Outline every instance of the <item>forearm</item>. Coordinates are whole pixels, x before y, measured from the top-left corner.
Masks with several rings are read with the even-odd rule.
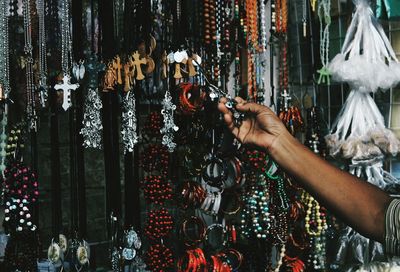
[[[312,194],[325,206],[329,209],[337,216],[361,233],[376,240],[382,241],[384,234],[384,221],[385,209],[390,201],[390,196],[378,188],[353,176],[348,173],[333,166],[313,153],[307,148],[292,137],[288,135],[281,135],[270,149],[271,155],[282,168],[300,182],[303,187]]]

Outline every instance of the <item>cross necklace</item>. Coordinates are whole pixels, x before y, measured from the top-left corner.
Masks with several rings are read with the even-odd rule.
[[[63,76],[62,83],[57,84],[54,86],[55,90],[63,90],[63,102],[62,106],[65,111],[69,109],[72,105],[71,98],[71,91],[79,88],[79,84],[71,84],[70,79],[71,81],[70,70],[72,59],[72,45],[70,28],[69,19],[70,16],[69,11],[69,0],[61,0],[61,26],[62,48],[62,66]]]

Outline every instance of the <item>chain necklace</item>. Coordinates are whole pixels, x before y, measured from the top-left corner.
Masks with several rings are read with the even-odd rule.
[[[37,10],[39,22],[39,43],[38,41],[39,47],[39,88],[40,102],[42,107],[44,107],[48,97],[47,88],[48,90],[47,83],[47,59],[46,55],[47,51],[46,42],[45,18],[45,13],[44,0],[37,0]]]
[[[24,22],[24,33],[25,41],[24,52],[26,56],[26,88],[27,106],[26,110],[29,129],[36,131],[37,129],[37,120],[35,104],[35,87],[34,82],[33,61],[34,63],[33,56],[33,51],[31,31],[31,19],[30,0],[24,0],[23,4],[24,4],[23,12]]]
[[[8,1],[1,1],[0,6],[0,48],[3,50],[0,50],[0,88],[2,92],[0,95],[0,101],[5,100],[8,96],[11,90],[10,86],[9,77],[9,44],[8,13],[7,9],[9,8]],[[2,175],[6,167],[5,165],[6,153],[6,143],[7,137],[6,132],[6,128],[8,121],[8,115],[7,104],[5,104],[5,108],[3,114],[1,122],[0,147],[0,171]]]
[[[1,50],[0,51],[0,88],[2,88],[2,92],[0,96],[0,100],[6,99],[11,89],[10,87],[9,74],[9,40],[8,17],[8,10],[9,6],[7,1],[1,1],[0,6],[0,46]]]
[[[71,75],[70,77],[70,71],[72,60],[72,44],[70,26],[69,21],[69,0],[61,0],[61,8],[60,12],[61,16],[61,32],[62,48],[61,52],[62,62],[63,82],[55,85],[54,89],[63,91],[63,102],[62,106],[64,110],[68,110],[72,106],[71,97],[71,90],[76,90],[79,86],[79,84],[70,84]]]

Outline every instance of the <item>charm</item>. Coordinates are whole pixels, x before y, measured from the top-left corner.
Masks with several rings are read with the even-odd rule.
[[[67,251],[68,247],[68,242],[66,236],[63,234],[59,234],[59,241],[58,243],[62,252],[65,253]]]
[[[63,79],[63,83],[56,84],[54,87],[55,90],[62,90],[63,92],[63,102],[62,106],[65,111],[69,109],[72,105],[71,98],[71,90],[77,90],[75,89],[79,88],[79,84],[71,84],[70,81],[70,76],[68,75],[64,75]]]
[[[198,55],[194,54],[192,56],[187,59],[187,61],[183,62],[186,64],[188,68],[188,73],[189,77],[193,77],[197,75],[197,70],[196,72],[195,66],[198,66],[198,63],[201,63],[201,59]]]
[[[139,139],[137,133],[136,105],[135,97],[133,91],[129,91],[123,99],[123,106],[121,130],[124,148],[124,152],[134,152],[134,147],[138,142]]]
[[[103,91],[115,91],[115,86],[117,83],[117,78],[116,71],[113,66],[113,63],[109,63],[105,74],[104,79]]]
[[[73,75],[77,81],[79,81],[83,79],[86,71],[83,60],[80,60],[79,63],[73,63],[72,72]]]
[[[179,127],[175,125],[174,118],[174,112],[176,109],[176,105],[173,104],[171,95],[170,94],[168,90],[167,90],[165,94],[165,97],[162,103],[163,104],[163,108],[161,112],[163,116],[164,126],[160,131],[163,135],[162,140],[162,144],[167,147],[169,152],[173,152],[176,147],[176,143],[174,141],[173,143],[174,136],[174,132],[178,131]]]
[[[141,65],[143,65],[147,64],[147,60],[145,58],[141,58],[139,53],[137,52],[139,51],[135,51],[132,56],[133,58],[132,64],[133,64],[135,68],[134,68],[136,72],[136,79],[139,80],[143,80],[145,77],[142,71]]]
[[[318,84],[325,83],[328,85],[330,85],[330,78],[331,74],[327,67],[325,66],[322,67],[322,68],[317,71],[320,75],[319,74]]]
[[[125,78],[124,92],[129,92],[132,88],[134,83],[133,80],[133,72],[134,74],[133,68],[135,68],[131,66],[131,62],[128,62],[124,64],[124,80]]]
[[[48,259],[52,264],[56,264],[60,261],[62,252],[60,246],[56,243],[54,241],[54,239],[53,239],[50,246],[49,246],[47,254],[48,258]]]
[[[178,51],[173,54],[173,56],[175,64],[175,71],[174,78],[176,79],[180,79],[183,77],[181,71],[181,63],[184,64],[185,64],[188,58],[186,51]]]
[[[83,241],[79,246],[76,251],[76,255],[78,262],[81,266],[83,266],[89,263],[90,254],[89,249],[89,244],[85,241]]]
[[[169,66],[169,59],[167,55],[167,53],[164,49],[164,53],[163,51],[161,58],[162,62],[162,79],[167,79],[169,70],[168,68]]]
[[[122,67],[120,57],[118,55],[114,58],[113,63],[113,68],[116,72],[117,76],[117,82],[120,86],[123,82],[122,81],[122,77],[121,73]]]
[[[228,100],[225,104],[226,107],[232,112],[234,125],[237,127],[240,127],[244,119],[245,115],[237,110],[236,109],[237,102],[233,99],[228,96],[227,98]]]
[[[85,105],[83,121],[82,120],[83,127],[80,132],[81,135],[83,135],[83,146],[88,149],[89,147],[94,148],[101,149],[101,138],[103,126],[102,127],[101,114],[102,103],[98,93],[98,89],[89,88],[85,101]]]

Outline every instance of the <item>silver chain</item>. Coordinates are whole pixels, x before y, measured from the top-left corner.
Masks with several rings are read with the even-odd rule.
[[[0,84],[3,89],[4,93],[4,97],[6,98],[11,90],[9,78],[9,32],[8,25],[9,1],[0,1],[0,49],[1,47],[0,54]]]
[[[66,75],[70,76],[70,70],[72,62],[72,43],[70,27],[70,21],[69,0],[62,0],[61,3],[61,8],[60,12],[61,16],[61,27],[62,49],[62,69],[64,76]]]
[[[47,74],[47,55],[46,39],[45,18],[44,20],[45,15],[45,11],[44,0],[36,0],[38,17],[39,21],[39,42],[38,40],[39,48],[39,88],[40,100],[42,107],[44,107],[48,97]]]
[[[34,62],[33,57],[33,51],[31,31],[32,27],[31,23],[31,19],[30,0],[24,0],[23,16],[24,18],[24,31],[25,43],[24,50],[26,57],[26,83],[27,105],[27,109],[26,109],[29,128],[36,131],[37,129],[37,119],[35,105],[35,92],[34,77],[33,66]]]

